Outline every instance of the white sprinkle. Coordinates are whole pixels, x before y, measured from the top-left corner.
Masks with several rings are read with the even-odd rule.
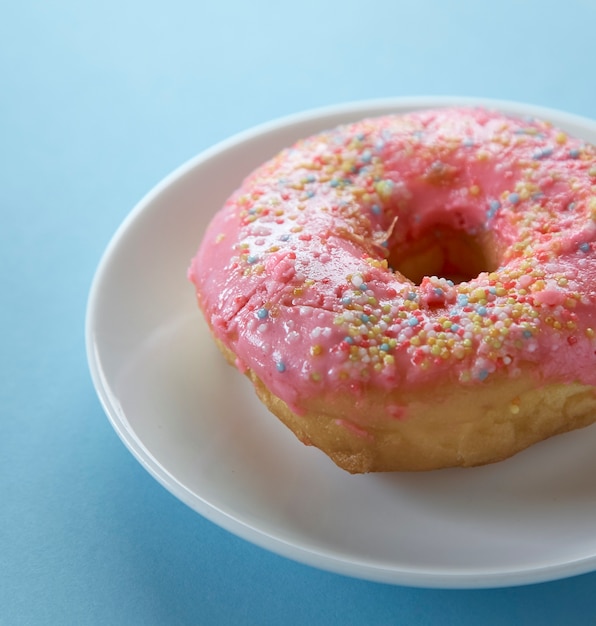
[[[361,275],[357,274],[352,277],[351,282],[354,287],[358,288],[362,285],[364,281]]]

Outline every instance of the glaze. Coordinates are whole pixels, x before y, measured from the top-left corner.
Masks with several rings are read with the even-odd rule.
[[[188,272],[217,338],[234,350],[241,368],[250,367],[281,398],[299,411],[301,397],[326,391],[358,392],[362,386],[423,386],[446,377],[462,384],[480,384],[499,370],[516,377],[521,363],[533,363],[538,381],[552,378],[596,384],[595,332],[596,324],[596,161],[594,148],[538,120],[516,120],[490,111],[458,109],[433,111],[361,121],[300,142],[254,172],[214,219]],[[426,276],[416,285],[388,266],[389,257],[406,256],[413,241],[437,227],[464,234],[492,248],[494,267],[458,284],[439,276]]]

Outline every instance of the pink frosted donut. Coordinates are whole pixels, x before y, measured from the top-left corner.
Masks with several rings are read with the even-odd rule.
[[[302,140],[253,172],[214,217],[188,273],[214,338],[228,359],[251,379],[261,400],[304,442],[318,447],[349,472],[416,470],[485,464],[506,458],[546,437],[596,421],[596,149],[537,119],[517,119],[484,109],[451,108],[364,120]]]

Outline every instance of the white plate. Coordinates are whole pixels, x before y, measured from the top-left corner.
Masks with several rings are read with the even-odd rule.
[[[303,446],[257,400],[248,381],[224,363],[213,344],[196,307],[193,289],[185,274],[208,220],[249,171],[296,139],[334,125],[372,115],[453,104],[485,104],[514,114],[544,117],[576,135],[596,143],[596,123],[563,113],[516,103],[447,98],[413,98],[356,103],[306,113],[266,124],[219,144],[182,166],[142,200],[115,234],[99,266],[90,295],[86,331],[89,364],[96,389],[115,430],[132,453],[158,481],[197,512],[239,536],[282,555],[327,570],[367,579],[415,586],[464,588],[515,585],[558,578],[596,569],[596,426],[548,440],[505,462],[483,468],[425,473],[350,476],[337,468],[320,451]]]

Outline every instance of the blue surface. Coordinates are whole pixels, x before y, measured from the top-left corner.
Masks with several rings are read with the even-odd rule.
[[[249,126],[304,109],[346,101],[400,95],[470,95],[524,101],[596,118],[593,45],[596,5],[592,0],[475,2],[403,1],[269,3],[264,0],[215,2],[114,0],[93,2],[23,0],[3,7],[0,23],[0,211],[0,285],[2,294],[0,368],[0,624],[473,624],[594,624],[596,573],[546,584],[502,590],[454,591],[412,589],[353,580],[300,565],[257,548],[216,527],[177,501],[142,470],[111,429],[92,388],[84,354],[83,324],[88,290],[103,248],[131,207],[162,177],[197,152]]]

